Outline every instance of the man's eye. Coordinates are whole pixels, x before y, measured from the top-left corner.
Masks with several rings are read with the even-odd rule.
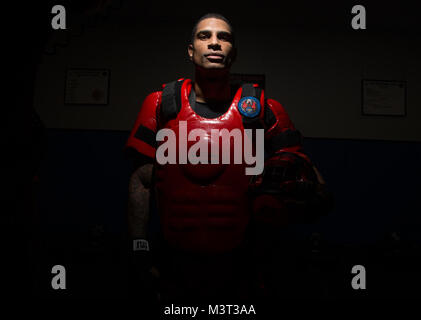
[[[231,36],[229,35],[221,35],[218,37],[222,40],[227,41],[231,41]]]

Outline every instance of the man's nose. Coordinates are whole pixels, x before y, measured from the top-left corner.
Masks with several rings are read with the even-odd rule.
[[[210,39],[210,43],[208,45],[209,48],[212,49],[219,49],[221,48],[218,37],[216,36],[218,35],[213,35]]]

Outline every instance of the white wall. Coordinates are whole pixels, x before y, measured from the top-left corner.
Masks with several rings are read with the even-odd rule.
[[[294,30],[275,25],[268,27],[243,27],[237,30],[239,57],[231,72],[266,74],[266,94],[282,102],[296,126],[308,137],[345,138],[420,141],[421,133],[419,126],[421,115],[421,80],[420,45],[415,38],[407,38],[389,33],[370,33],[366,31],[348,31],[336,32],[327,28],[314,30],[294,28]],[[192,77],[192,65],[187,61],[186,44],[191,27],[181,24],[168,27],[161,23],[143,25],[129,19],[110,17],[108,21],[86,30],[82,37],[71,39],[68,48],[57,48],[57,53],[51,56],[45,55],[39,69],[35,92],[35,107],[48,128],[123,130],[130,130],[133,124],[143,98],[162,84],[180,77]],[[407,80],[407,117],[361,117],[361,79]],[[65,70],[72,67],[105,68],[111,69],[109,106],[64,105]]]

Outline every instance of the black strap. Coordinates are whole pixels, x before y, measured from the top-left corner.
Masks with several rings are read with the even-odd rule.
[[[190,106],[194,109],[195,109],[196,99],[196,95],[195,91],[192,86],[190,93],[189,100],[189,102]]]
[[[144,126],[140,125],[134,135],[136,138],[143,141],[149,145],[155,148],[157,147],[156,142],[156,133],[152,130]]]
[[[161,101],[161,112],[165,122],[170,120],[176,118],[181,109],[181,88],[183,84],[184,80],[177,80],[166,84],[163,90]]]
[[[258,87],[254,87],[254,85],[250,83],[246,83],[242,85],[242,91],[241,98],[243,98],[249,96],[255,97],[259,102],[260,103],[262,92],[262,88]]]
[[[267,129],[271,128],[276,122],[276,118],[273,112],[270,107],[268,107],[266,99],[265,98],[264,115],[264,121]]]
[[[254,85],[250,83],[246,83],[242,85],[242,93],[241,98],[247,97],[248,96],[252,96],[257,98],[258,99],[260,99],[260,95],[259,98],[256,97],[256,91]]]
[[[251,96],[255,98],[260,102],[261,101],[262,89],[258,87],[257,88],[251,83],[245,83],[240,87],[242,88],[241,99],[245,97]],[[249,117],[242,116],[243,126],[246,128],[263,128],[262,121],[261,123],[260,115],[265,106],[261,106],[261,108],[260,112],[256,116],[252,118],[247,118]]]

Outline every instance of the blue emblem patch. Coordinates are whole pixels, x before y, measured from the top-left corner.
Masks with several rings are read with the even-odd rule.
[[[257,116],[260,112],[261,108],[259,100],[254,97],[250,96],[248,96],[241,99],[238,104],[238,109],[240,113],[244,116],[249,118],[253,118]]]

